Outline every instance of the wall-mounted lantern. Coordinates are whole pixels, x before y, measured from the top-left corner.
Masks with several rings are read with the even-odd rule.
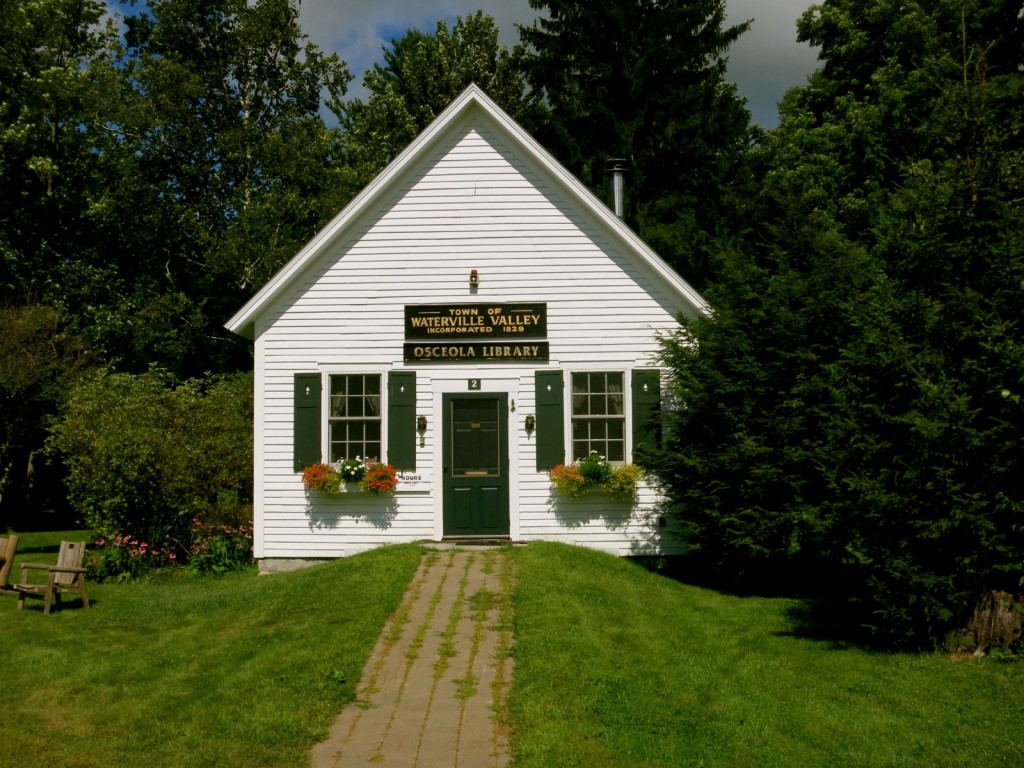
[[[525,429],[528,435],[532,434],[536,426],[536,420],[534,415],[530,414],[525,417],[524,424]]]
[[[477,288],[479,285],[479,277],[477,269],[471,269],[469,277],[469,284],[470,288]]]
[[[417,418],[416,425],[417,431],[420,437],[420,447],[425,447],[425,438],[424,436],[427,429],[427,419],[425,415],[419,415]]]

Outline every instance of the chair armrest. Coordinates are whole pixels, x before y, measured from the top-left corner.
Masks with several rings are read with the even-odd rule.
[[[87,569],[83,567],[67,566],[59,566],[55,564],[47,564],[25,563],[21,565],[23,571],[31,569],[36,570],[44,570],[49,572],[72,573],[86,573]]]

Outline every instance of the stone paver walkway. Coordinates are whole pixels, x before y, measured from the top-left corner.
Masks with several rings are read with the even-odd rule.
[[[400,768],[502,768],[510,762],[504,705],[511,679],[511,610],[508,589],[511,579],[511,560],[503,550],[464,551],[453,550],[426,554],[400,606],[386,626],[363,673],[355,703],[346,708],[333,724],[328,739],[313,749],[312,768],[344,768],[370,765]]]

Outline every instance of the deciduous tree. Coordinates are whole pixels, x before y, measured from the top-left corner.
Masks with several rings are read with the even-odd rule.
[[[101,150],[119,170],[119,182],[107,188],[95,204],[97,215],[117,234],[117,273],[96,322],[110,351],[124,366],[139,369],[155,361],[184,376],[244,364],[244,348],[220,330],[224,320],[310,237],[349,195],[333,162],[338,134],[327,127],[319,113],[323,91],[340,98],[350,75],[336,54],[326,55],[308,41],[297,24],[298,8],[291,0],[213,0],[150,0],[143,12],[127,17],[125,40],[110,63],[104,127],[109,138]]]
[[[100,24],[106,7],[97,0],[0,0],[3,30],[0,34],[0,300],[17,303],[39,301],[61,292],[68,259],[95,251],[97,235],[88,215],[97,184],[101,182],[103,159],[96,153],[91,127],[100,97],[97,66],[103,60],[115,36],[112,27]]]
[[[83,339],[73,331],[52,307],[35,304],[18,306],[0,306],[0,425],[0,530],[10,526],[23,529],[45,526],[41,513],[54,511],[53,503],[62,508],[62,485],[59,471],[50,471],[42,451],[47,435],[47,418],[56,414],[66,401],[69,391],[97,364]],[[62,517],[51,515],[50,520],[59,527],[70,522]]]
[[[346,161],[358,184],[365,185],[468,86],[475,83],[510,114],[521,116],[525,100],[525,80],[519,67],[520,49],[510,50],[498,43],[498,30],[492,18],[479,11],[473,15],[458,18],[452,28],[439,19],[433,36],[414,29],[394,41],[384,51],[382,64],[376,64],[364,74],[364,85],[371,93],[367,101],[355,99],[336,105],[346,136]]]

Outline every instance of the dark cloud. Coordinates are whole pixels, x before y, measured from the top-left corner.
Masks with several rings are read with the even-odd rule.
[[[412,27],[432,33],[439,18],[451,25],[458,16],[466,16],[480,9],[493,17],[501,33],[501,41],[509,47],[518,41],[517,25],[530,25],[537,14],[525,0],[477,0],[468,4],[459,0],[345,0],[302,0],[301,25],[311,39],[327,51],[337,51],[348,63],[356,79],[351,90],[351,95],[364,95],[361,86],[362,73],[380,59],[383,46]],[[788,88],[803,84],[816,65],[815,52],[806,45],[796,42],[795,20],[810,4],[809,0],[733,0],[727,4],[730,24],[753,19],[752,27],[729,52],[729,75],[745,98],[756,121],[764,127],[773,127],[778,123],[776,105]]]
[[[752,26],[729,51],[729,78],[735,83],[740,94],[746,98],[754,120],[767,129],[778,124],[777,105],[786,91],[792,87],[805,84],[807,76],[817,67],[817,52],[808,45],[796,42],[796,19],[811,5],[810,0],[732,0],[728,5],[729,24],[736,24],[752,19]]]

